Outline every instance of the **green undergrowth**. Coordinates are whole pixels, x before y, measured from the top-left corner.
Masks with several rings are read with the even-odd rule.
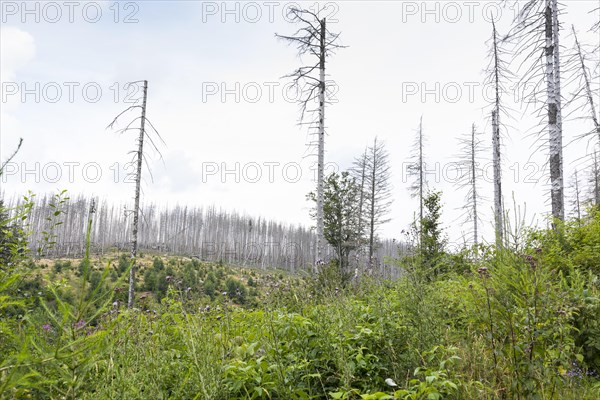
[[[594,399],[600,397],[598,374],[600,363],[600,289],[598,255],[600,216],[594,213],[588,220],[565,224],[555,231],[531,231],[524,236],[519,251],[483,246],[445,257],[437,275],[424,274],[414,257],[395,260],[406,272],[394,282],[372,278],[342,279],[335,262],[325,267],[318,276],[306,278],[206,263],[175,257],[148,257],[142,259],[136,309],[123,308],[128,264],[119,259],[45,263],[32,262],[19,241],[6,241],[0,272],[0,398],[65,399],[566,399]]]

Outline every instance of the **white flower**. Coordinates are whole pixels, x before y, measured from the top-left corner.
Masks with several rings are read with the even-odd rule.
[[[385,381],[385,383],[389,386],[393,387],[397,387],[398,386],[394,381],[393,379],[389,378],[388,377]]]

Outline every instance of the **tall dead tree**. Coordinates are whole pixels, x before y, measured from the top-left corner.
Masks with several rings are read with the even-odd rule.
[[[477,245],[478,243],[478,227],[477,198],[477,181],[476,158],[477,143],[476,140],[476,128],[474,122],[472,126],[471,141],[471,192],[472,190],[471,196],[473,211],[473,222],[474,244]]]
[[[508,37],[517,41],[518,46],[514,54],[521,55],[527,58],[520,64],[529,66],[521,80],[525,82],[539,82],[539,76],[543,76],[545,85],[545,101],[547,120],[550,179],[550,192],[552,215],[555,219],[564,220],[564,188],[563,165],[562,120],[561,74],[559,30],[559,9],[557,0],[528,0],[518,14],[516,24]],[[536,83],[533,96],[537,94],[540,86]],[[536,56],[541,52],[543,57]]]
[[[590,201],[596,208],[600,207],[600,157],[597,151],[594,151],[593,156],[591,172],[589,179],[590,189]]]
[[[600,90],[598,79],[594,80],[593,75],[588,65],[592,61],[587,59],[588,54],[579,41],[573,24],[571,28],[574,41],[574,45],[572,57],[567,62],[568,65],[574,65],[575,71],[567,85],[573,81],[577,88],[570,99],[569,103],[565,104],[565,107],[579,100],[583,100],[583,105],[575,104],[574,108],[578,111],[583,108],[587,108],[589,112],[589,118],[592,122],[593,126],[592,130],[583,134],[579,137],[594,137],[598,139],[598,145],[600,145],[600,109],[596,109],[595,97],[597,100],[597,91]],[[597,44],[589,53],[594,55],[594,51],[600,51],[600,48]]]
[[[578,172],[575,168],[574,174],[572,180],[573,193],[574,197],[573,198],[574,214],[579,222],[582,216],[581,209],[581,195],[579,179]]]
[[[499,113],[497,109],[492,110],[492,138],[494,189],[494,210],[495,232],[496,243],[497,247],[502,247],[504,236],[504,215],[502,198],[501,167],[500,130]]]
[[[413,181],[410,187],[411,197],[418,197],[419,201],[419,218],[418,222],[419,238],[421,238],[421,222],[424,217],[424,191],[427,184],[424,167],[424,150],[425,138],[423,128],[423,117],[421,116],[417,133],[413,147],[413,154],[411,163],[408,166],[407,171],[408,175],[412,177]]]
[[[489,84],[494,90],[494,95],[491,104],[492,150],[493,174],[494,198],[494,215],[495,237],[496,246],[501,247],[504,241],[504,217],[502,183],[502,153],[501,149],[502,129],[504,126],[501,121],[501,115],[507,116],[508,112],[503,106],[501,93],[506,93],[506,84],[512,77],[508,67],[503,59],[505,52],[501,46],[501,41],[494,21],[492,21],[492,36],[490,42],[489,62],[487,70],[486,84]]]
[[[143,90],[143,100],[141,114],[141,123],[138,141],[138,148],[136,158],[137,164],[136,168],[135,185],[134,210],[133,215],[132,238],[131,258],[132,262],[129,279],[128,302],[128,307],[132,309],[134,302],[135,274],[137,269],[136,261],[138,245],[137,234],[138,236],[138,230],[140,202],[140,190],[142,170],[143,145],[144,141],[146,116],[147,94],[147,82],[145,79]]]
[[[366,189],[366,171],[367,149],[365,149],[364,153],[354,161],[351,173],[357,183],[359,190],[358,219],[358,237],[361,242],[364,235],[365,230],[364,221],[364,209]],[[363,243],[357,243],[357,252],[359,258],[363,253]]]
[[[139,130],[137,142],[137,150],[133,151],[133,162],[136,166],[135,179],[134,206],[132,211],[133,217],[131,235],[131,264],[129,281],[128,300],[128,307],[132,308],[134,303],[135,285],[135,275],[137,270],[136,261],[138,246],[138,237],[140,206],[140,193],[142,174],[142,166],[144,161],[148,167],[144,151],[144,140],[148,139],[156,151],[161,154],[150,135],[149,137],[146,127],[146,122],[162,142],[160,135],[146,116],[148,81],[142,81],[132,82],[128,85],[143,83],[142,104],[128,107],[114,118],[107,128],[114,128],[120,117],[129,111],[139,108],[141,109],[141,116],[133,119],[123,128],[118,130],[119,133],[124,133],[131,130]],[[132,125],[140,119],[140,127],[135,129]]]
[[[383,142],[379,141],[376,136],[372,145],[367,149],[365,183],[366,192],[365,197],[365,204],[368,227],[368,255],[369,267],[372,268],[374,263],[374,256],[377,243],[377,231],[380,226],[391,220],[385,216],[389,213],[392,201],[391,198],[391,185],[390,181],[391,175],[388,154]]]
[[[496,242],[497,246],[501,246],[503,242],[503,234],[504,230],[502,200],[501,167],[500,132],[500,124],[499,120],[500,110],[500,64],[498,48],[498,37],[494,21],[493,23],[493,64],[494,62],[493,74],[495,94],[494,101],[494,108],[492,112],[492,133],[493,163],[494,187],[494,207]]]
[[[289,36],[276,34],[276,37],[296,46],[300,57],[304,55],[310,55],[314,57],[316,63],[300,67],[287,77],[293,79],[293,88],[300,91],[301,95],[299,101],[301,108],[300,124],[307,124],[318,140],[309,142],[309,148],[317,147],[317,248],[316,257],[318,261],[323,259],[325,242],[323,234],[324,229],[323,216],[323,193],[324,175],[325,111],[327,86],[325,70],[327,57],[334,53],[336,49],[344,47],[336,44],[340,34],[331,33],[326,26],[326,18],[321,18],[318,14],[308,10],[293,7],[288,10],[288,15],[291,21],[302,25],[293,35]],[[305,122],[305,115],[307,111],[311,113],[316,112],[317,117]],[[318,99],[318,106],[316,110],[309,108],[309,104]]]
[[[561,91],[560,74],[560,55],[558,9],[558,4],[557,0],[546,0],[546,69],[548,100],[548,113],[549,131],[550,159],[549,163],[550,167],[552,213],[554,217],[564,221],[564,196],[563,163]]]
[[[474,245],[479,244],[479,217],[478,210],[479,190],[478,179],[481,175],[481,171],[478,160],[480,156],[480,151],[482,146],[482,142],[479,137],[480,135],[477,131],[475,124],[473,122],[470,134],[459,139],[461,147],[461,153],[458,159],[459,170],[460,174],[457,181],[457,186],[461,189],[467,189],[463,208],[464,212],[462,217],[467,221],[472,220],[473,228],[472,232]]]

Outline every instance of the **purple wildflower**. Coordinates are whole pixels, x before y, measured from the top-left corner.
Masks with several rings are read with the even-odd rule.
[[[83,320],[81,320],[77,321],[74,325],[75,330],[76,329],[80,329],[84,327],[86,324],[87,323]]]

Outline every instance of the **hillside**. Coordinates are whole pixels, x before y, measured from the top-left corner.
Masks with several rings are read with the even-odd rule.
[[[129,257],[115,254],[100,258],[34,261],[18,252],[11,253],[1,269],[2,351],[0,398],[71,398],[276,399],[494,399],[498,398],[593,399],[600,395],[600,325],[599,274],[600,213],[593,212],[583,220],[572,221],[556,231],[532,231],[522,238],[522,248],[500,250],[487,246],[444,255],[438,271],[424,271],[413,255],[394,260],[407,273],[395,281],[343,276],[335,263],[322,267],[317,275],[302,277],[282,271],[265,271],[205,262],[183,257],[140,256],[136,308],[125,309]]]

